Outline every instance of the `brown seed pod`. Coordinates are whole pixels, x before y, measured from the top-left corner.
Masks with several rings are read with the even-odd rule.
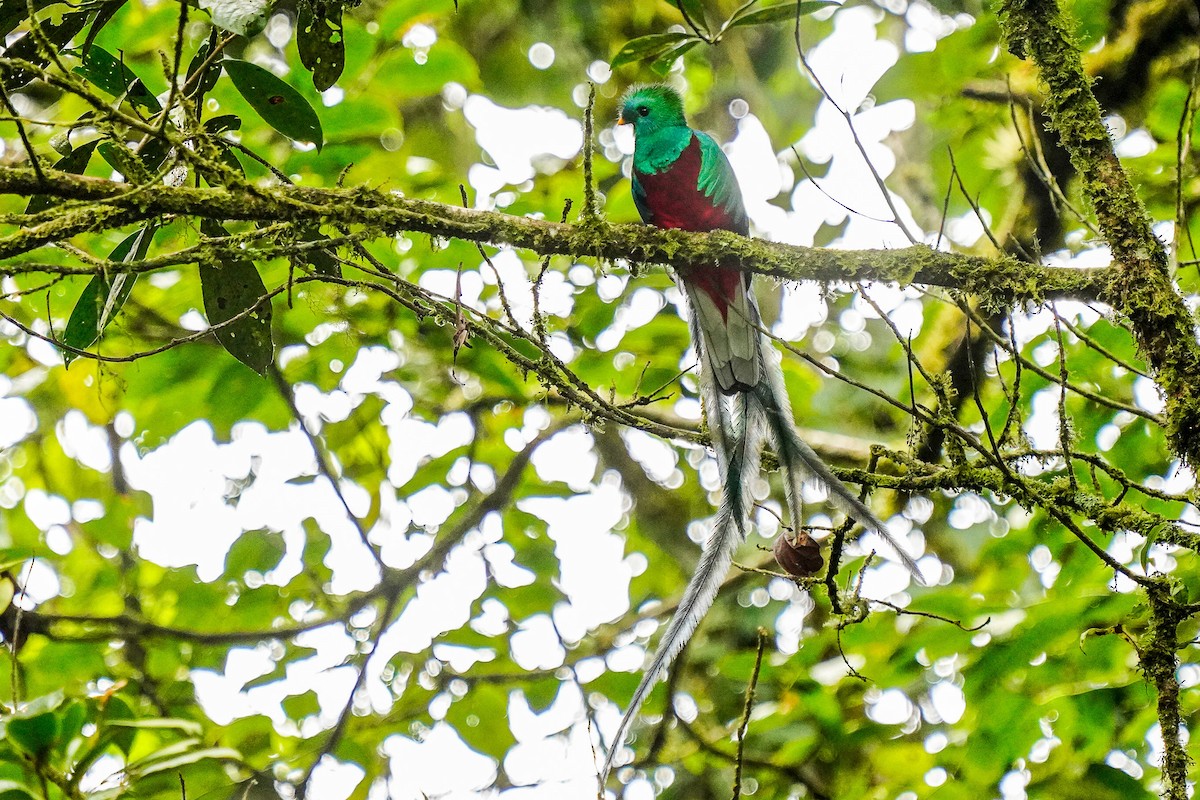
[[[819,544],[805,532],[798,533],[794,540],[790,540],[786,532],[777,536],[773,549],[774,557],[781,568],[792,576],[800,578],[812,577],[820,570],[824,563]]]

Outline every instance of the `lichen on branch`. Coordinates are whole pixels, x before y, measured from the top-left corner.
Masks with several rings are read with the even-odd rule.
[[[128,184],[47,170],[44,182],[32,169],[0,166],[0,194],[42,194],[77,202],[65,213],[8,216],[0,221],[23,227],[0,238],[0,259],[10,262],[0,272],[21,271],[19,257],[79,233],[111,229],[167,215],[242,221],[363,226],[383,233],[414,232],[528,250],[539,255],[565,255],[689,267],[707,265],[735,254],[746,270],[783,279],[834,282],[878,281],[954,288],[978,297],[985,306],[1003,307],[1015,302],[1039,302],[1058,297],[1096,301],[1110,280],[1105,269],[1077,269],[1031,265],[1001,255],[991,258],[938,251],[921,245],[895,250],[859,251],[801,247],[742,237],[726,232],[703,234],[658,229],[638,224],[611,224],[595,218],[575,225],[495,212],[474,210],[365,188],[321,189],[292,186],[229,188],[198,188],[149,185],[131,188]],[[105,265],[118,272],[136,265]]]

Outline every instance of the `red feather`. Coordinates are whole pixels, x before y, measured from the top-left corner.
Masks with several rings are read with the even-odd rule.
[[[693,135],[690,142],[670,168],[654,174],[637,172],[637,181],[645,196],[645,206],[652,212],[652,219],[646,220],[659,227],[704,232],[720,229],[742,233],[735,217],[727,210],[702,193],[698,187],[702,155],[699,140]],[[727,319],[728,299],[733,296],[743,275],[735,266],[715,265],[711,267],[692,270],[685,277],[693,282],[711,298],[723,317]]]

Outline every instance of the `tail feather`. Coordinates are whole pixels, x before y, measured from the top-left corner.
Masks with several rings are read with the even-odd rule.
[[[722,486],[726,484],[729,471],[729,454],[734,446],[735,427],[730,409],[726,403],[718,381],[714,379],[713,355],[708,346],[699,315],[694,304],[689,303],[689,326],[694,348],[702,365],[699,375],[700,392],[711,443],[717,460]]]
[[[768,436],[780,460],[790,513],[794,525],[803,520],[801,491],[803,480],[814,480],[826,487],[835,506],[886,541],[919,584],[926,584],[915,561],[902,549],[884,525],[848,487],[840,481],[796,431],[781,371],[768,342],[755,327],[753,370],[739,370],[756,378],[752,384],[732,383],[740,388],[734,394],[735,415],[727,405],[725,379],[731,376],[729,345],[720,354],[712,350],[705,326],[713,321],[697,308],[696,293],[691,291],[690,324],[693,340],[702,365],[700,376],[701,396],[723,487],[721,503],[698,565],[612,739],[599,778],[602,789],[627,733],[646,697],[688,641],[714,601],[738,545],[744,540],[753,500],[750,484],[758,472],[763,445]],[[744,318],[757,324],[758,312],[752,295],[747,295]]]
[[[746,535],[746,525],[753,500],[750,483],[758,473],[766,422],[762,406],[745,393],[736,396],[737,416],[732,417],[713,380],[712,371],[706,368],[701,371],[701,384],[723,484],[722,499],[712,529],[704,545],[699,563],[669,624],[633,696],[610,745],[600,776],[600,783],[603,787],[631,724],[648,694],[685,645],[713,603],[721,583],[729,568],[735,551]],[[703,343],[699,343],[702,362],[704,358]]]
[[[735,273],[738,277],[730,294],[719,306],[707,289],[690,280],[682,282],[687,297],[694,330],[707,331],[709,335],[705,336],[706,357],[705,361],[722,393],[729,395],[754,385],[762,380],[758,325],[759,313],[754,297],[740,278],[740,273]]]
[[[827,489],[831,502],[840,510],[883,539],[920,585],[927,585],[918,565],[889,532],[886,526],[841,480],[836,477],[816,452],[800,438],[794,424],[781,370],[772,365],[763,370],[766,379],[758,383],[752,390],[753,401],[762,406],[772,444],[778,456],[784,477],[785,489],[794,526],[803,518],[800,513],[801,485],[804,480],[815,480]],[[768,346],[763,342],[763,358],[768,358]]]

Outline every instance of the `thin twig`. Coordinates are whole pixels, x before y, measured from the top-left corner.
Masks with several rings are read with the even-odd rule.
[[[754,704],[756,688],[761,668],[763,655],[768,637],[768,631],[764,628],[759,626],[756,657],[750,681],[746,691],[744,708],[741,723],[737,732],[737,752],[732,796],[732,800],[739,800],[741,795],[745,740]]]

